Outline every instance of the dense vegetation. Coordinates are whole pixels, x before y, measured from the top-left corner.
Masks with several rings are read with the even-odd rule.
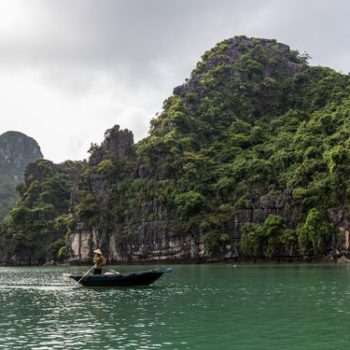
[[[4,219],[2,227],[3,237],[7,243],[6,251],[9,260],[15,262],[20,261],[27,264],[43,263],[47,260],[56,260],[65,255],[66,246],[65,241],[65,234],[69,228],[70,220],[69,211],[72,187],[81,171],[82,163],[68,161],[62,164],[56,165],[49,161],[41,159],[34,163],[29,165],[25,174],[25,183],[17,187],[21,197],[19,202]]]
[[[138,234],[138,227],[146,222],[176,223],[174,230],[180,235],[199,236],[209,255],[224,256],[228,249],[235,249],[241,257],[270,259],[285,256],[312,256],[323,255],[342,244],[339,231],[347,220],[350,191],[350,97],[350,77],[328,68],[310,66],[304,56],[273,40],[251,39],[242,36],[223,41],[204,55],[185,84],[174,89],[174,94],[164,102],[163,110],[152,122],[149,136],[133,146],[130,142],[120,148],[113,146],[113,140],[122,140],[119,128],[108,129],[105,142],[100,146],[92,145],[89,163],[85,165],[74,189],[69,218],[67,221],[69,192],[73,187],[72,179],[61,184],[66,199],[64,206],[58,206],[56,192],[46,198],[42,182],[36,184],[36,198],[41,198],[39,208],[50,207],[51,226],[46,225],[42,235],[55,235],[55,222],[64,222],[67,227],[58,229],[56,249],[63,244],[63,233],[67,231],[68,221],[72,228],[80,223],[106,233],[118,230],[124,243]],[[15,219],[24,218],[28,210],[33,214],[32,184],[26,180],[19,206],[14,209],[6,220],[6,233],[24,232],[19,241],[25,240],[26,232],[41,222],[36,219]],[[34,250],[36,240],[32,239]]]

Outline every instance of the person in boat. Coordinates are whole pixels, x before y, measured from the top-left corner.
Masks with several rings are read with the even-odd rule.
[[[100,249],[97,249],[93,251],[95,254],[93,259],[94,267],[94,274],[102,274],[102,268],[106,263],[106,259],[103,255]]]

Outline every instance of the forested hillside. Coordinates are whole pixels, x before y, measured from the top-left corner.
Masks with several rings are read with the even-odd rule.
[[[31,179],[32,169],[28,169],[19,204],[7,217],[2,229],[2,238],[12,248],[3,254],[7,262],[22,263],[41,263],[53,257],[87,260],[96,246],[101,247],[111,261],[207,260],[212,258],[267,259],[318,257],[348,251],[350,176],[350,77],[328,68],[310,66],[307,57],[274,40],[249,38],[240,36],[222,42],[206,52],[184,84],[175,88],[172,96],[165,100],[162,111],[152,120],[149,136],[134,145],[131,132],[114,127],[107,131],[105,140],[100,146],[92,145],[88,163],[69,163],[69,169],[46,170],[49,163],[37,161],[35,183]],[[48,205],[52,226],[44,225],[37,210],[44,210]],[[25,253],[29,248],[41,252],[30,260]],[[28,232],[35,232],[35,238],[28,238]],[[24,242],[26,249],[17,245]]]

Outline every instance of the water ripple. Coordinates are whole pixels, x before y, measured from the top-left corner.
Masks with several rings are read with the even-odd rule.
[[[345,349],[349,340],[348,331],[350,324],[347,306],[350,300],[350,270],[345,267],[328,266],[239,266],[235,270],[227,265],[174,266],[172,274],[165,276],[153,286],[142,288],[107,289],[78,287],[63,278],[64,268],[0,268],[0,332],[0,349],[192,349],[287,349]]]

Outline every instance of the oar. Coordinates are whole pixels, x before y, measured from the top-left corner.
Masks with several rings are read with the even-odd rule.
[[[93,265],[88,271],[80,280],[75,283],[78,284],[91,272],[91,270],[96,266]]]

